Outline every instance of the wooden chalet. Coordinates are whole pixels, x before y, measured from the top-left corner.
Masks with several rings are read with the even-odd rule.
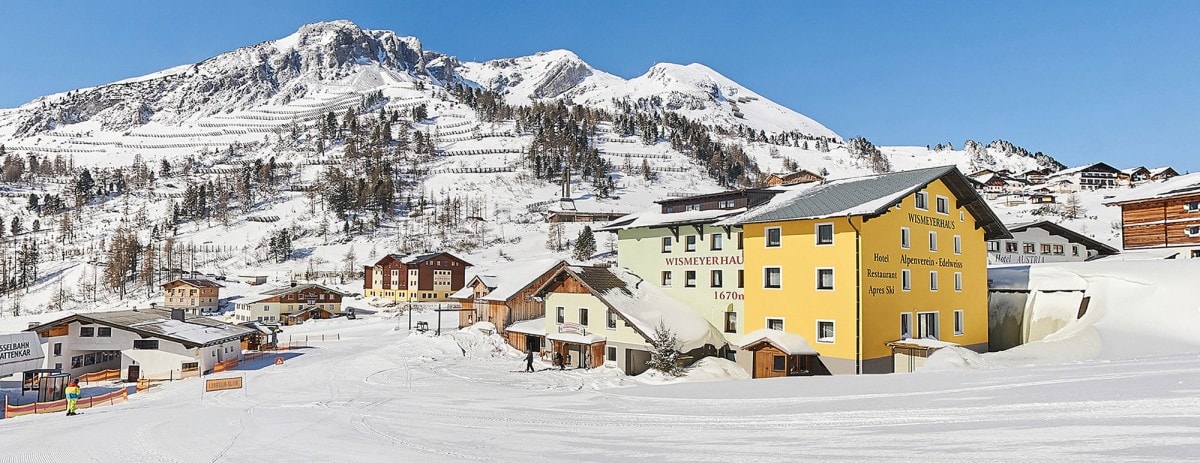
[[[534,338],[550,352],[560,354],[573,367],[590,368],[609,363],[632,376],[646,371],[656,326],[662,325],[673,331],[679,341],[684,363],[689,364],[704,357],[716,355],[727,346],[723,335],[699,314],[668,296],[655,286],[644,282],[627,270],[603,267],[563,266],[535,292],[536,296],[544,299],[546,308],[542,332],[531,326],[521,326],[525,339]]]
[[[494,324],[498,332],[504,334],[509,325],[517,322],[541,318],[545,315],[545,302],[535,298],[535,292],[558,271],[568,264],[564,260],[544,259],[532,261],[509,263],[493,272],[475,276],[449,299],[459,302],[464,310],[459,312],[461,326],[467,326],[482,321]],[[527,346],[524,340],[509,340],[517,349],[525,349]]]
[[[803,169],[796,172],[790,173],[772,173],[767,176],[765,183],[768,186],[783,186],[807,183],[821,182],[825,180],[824,176]]]
[[[1150,180],[1150,172],[1144,165],[1120,170],[1117,175],[1117,183],[1124,186],[1136,185]]]
[[[753,207],[767,202],[775,195],[784,191],[777,189],[744,189],[661,200],[655,202],[661,206],[661,214],[674,213],[690,211],[717,210],[726,210]]]
[[[1122,209],[1122,234],[1123,246],[1126,250],[1154,248],[1184,248],[1186,257],[1200,258],[1200,174],[1192,174],[1173,178],[1163,182],[1146,184],[1106,204],[1118,206]]]
[[[1158,167],[1160,168],[1148,169],[1149,179],[1153,181],[1158,181],[1165,180],[1179,176],[1180,174],[1171,167]]]
[[[1122,171],[1102,162],[1077,167],[1056,172],[1048,177],[1047,181],[1051,182],[1055,180],[1071,180],[1070,186],[1076,191],[1113,188],[1117,187],[1117,176]]]
[[[272,323],[277,322],[290,324],[313,318],[329,318],[342,313],[342,299],[346,294],[334,289],[318,284],[294,284],[290,286],[271,289],[256,295],[240,298],[234,301],[234,319],[239,322],[255,321]],[[297,317],[301,312],[306,315]]]
[[[817,365],[813,360],[820,355],[802,336],[792,333],[764,328],[746,334],[740,343],[740,349],[753,352],[752,369],[751,367],[752,378],[765,378],[795,376],[809,376],[814,374],[811,367]]]

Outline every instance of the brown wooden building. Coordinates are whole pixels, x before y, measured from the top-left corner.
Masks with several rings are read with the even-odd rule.
[[[1126,250],[1156,248],[1181,248],[1185,257],[1200,258],[1200,174],[1189,174],[1158,183],[1146,184],[1106,205],[1116,205],[1122,208],[1122,232],[1123,246]]]
[[[740,349],[753,352],[752,378],[767,378],[791,376],[809,376],[814,374],[812,367],[819,364],[812,361],[819,356],[803,336],[782,331],[767,329],[761,329],[747,334],[740,343]]]
[[[543,301],[536,298],[534,292],[567,263],[553,258],[533,261],[509,263],[493,272],[473,277],[464,287],[451,296],[452,300],[459,302],[465,310],[460,312],[460,326],[467,326],[480,321],[494,323],[498,333],[504,334],[508,326],[516,322],[540,318],[545,315],[545,305]],[[527,347],[525,343],[513,345],[520,350]]]
[[[768,175],[765,182],[767,186],[776,186],[783,185],[783,186],[824,181],[825,177],[813,172],[802,169],[796,172],[790,173],[772,173]]]
[[[182,308],[194,315],[200,313],[217,312],[219,305],[219,293],[221,285],[206,279],[174,279],[161,285],[164,292],[164,308]]]
[[[466,270],[471,264],[448,253],[440,252],[414,255],[389,254],[371,266],[364,266],[364,295],[399,302],[449,301],[451,295],[464,286]]]
[[[725,191],[709,194],[691,196],[655,201],[661,208],[661,213],[674,213],[690,211],[713,210],[723,209],[729,210],[756,206],[767,202],[775,195],[783,192],[785,190],[773,189],[745,189],[739,190]]]

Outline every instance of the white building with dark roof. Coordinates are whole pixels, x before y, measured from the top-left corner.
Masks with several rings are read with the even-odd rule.
[[[152,308],[70,315],[47,323],[31,327],[26,331],[38,333],[45,355],[44,368],[58,369],[73,376],[106,370],[119,369],[126,380],[176,378],[212,370],[215,363],[241,358],[241,340],[253,333],[252,329],[222,322],[206,317],[188,315],[184,309],[165,310]]]

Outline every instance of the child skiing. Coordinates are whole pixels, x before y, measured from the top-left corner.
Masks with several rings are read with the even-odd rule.
[[[67,415],[70,416],[76,415],[76,407],[78,399],[81,397],[81,390],[78,385],[78,381],[73,379],[65,390],[67,405]]]

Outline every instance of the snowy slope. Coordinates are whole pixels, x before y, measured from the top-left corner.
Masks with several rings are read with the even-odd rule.
[[[183,198],[185,184],[212,181],[240,172],[246,163],[271,159],[288,166],[279,193],[258,198],[248,211],[236,211],[228,226],[211,220],[185,223],[174,238],[179,246],[201,249],[186,265],[206,273],[231,275],[250,270],[284,282],[309,269],[330,273],[345,268],[348,254],[358,266],[391,252],[449,249],[478,265],[479,270],[503,268],[513,260],[568,257],[570,252],[547,250],[543,210],[558,206],[559,185],[533,180],[522,160],[533,135],[518,132],[514,121],[484,122],[470,109],[447,94],[444,85],[461,81],[507,92],[509,102],[522,103],[559,98],[606,107],[617,97],[656,102],[644,110],[674,110],[714,125],[748,125],[771,132],[787,130],[838,137],[816,122],[762,97],[702,65],[657,65],[644,75],[628,81],[592,68],[569,51],[558,50],[525,57],[481,63],[459,63],[452,57],[425,50],[417,39],[386,31],[363,30],[346,20],[306,25],[287,37],[242,48],[204,61],[101,86],[42,97],[20,107],[0,111],[0,145],[22,158],[33,155],[76,168],[72,175],[6,184],[0,203],[0,219],[22,218],[26,234],[37,219],[45,245],[39,280],[23,296],[0,301],[0,313],[49,311],[52,294],[66,295],[68,309],[127,308],[156,298],[139,291],[122,300],[101,290],[96,303],[80,295],[102,268],[88,264],[103,258],[103,247],[118,225],[134,227],[143,243],[151,242],[150,232]],[[426,105],[429,119],[412,123],[411,130],[433,137],[439,155],[425,161],[408,197],[420,194],[432,200],[462,200],[477,205],[480,220],[440,237],[423,218],[402,216],[384,222],[376,232],[344,237],[340,220],[306,195],[305,189],[319,186],[327,168],[341,165],[341,144],[319,153],[315,145],[316,120],[331,112],[339,116],[352,109],[370,117],[382,110],[406,115],[417,105]],[[638,212],[652,207],[666,197],[719,191],[721,187],[692,159],[663,142],[646,145],[637,137],[615,137],[607,123],[601,123],[594,145],[616,169],[614,198],[601,198],[587,180],[572,178],[575,207],[583,211]],[[111,168],[156,170],[162,160],[177,167],[171,176],[125,195],[84,207],[73,240],[60,240],[56,216],[38,217],[25,208],[29,193],[69,196],[79,168]],[[835,141],[828,152],[817,151],[816,143],[788,146],[717,135],[718,142],[739,145],[763,172],[783,172],[785,161],[837,178],[869,174],[872,170]],[[913,147],[881,147],[895,170],[956,163],[964,172],[980,167],[967,152]],[[280,264],[265,259],[265,239],[284,228],[296,233],[294,258]],[[1102,198],[1089,196],[1088,234],[1108,234],[1113,208],[1098,206]],[[992,152],[990,167],[1020,171],[1037,165],[1032,158]],[[646,181],[638,171],[643,159],[658,176]],[[563,236],[573,239],[584,224],[567,224]],[[607,256],[609,235],[600,235],[597,254]],[[368,94],[383,95],[376,107],[362,108]],[[1034,207],[1011,208],[1014,219],[1030,215]],[[178,167],[192,163],[186,174]]]

